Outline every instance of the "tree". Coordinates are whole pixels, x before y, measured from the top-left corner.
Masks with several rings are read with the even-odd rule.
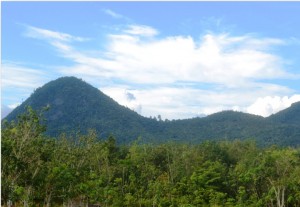
[[[299,158],[297,158],[297,151],[294,149],[288,148],[280,150],[276,149],[272,149],[268,150],[263,161],[264,169],[267,173],[266,178],[269,182],[271,194],[275,195],[275,199],[277,207],[285,207],[288,203],[288,199],[292,199],[292,195],[288,195],[289,192],[291,192],[290,186],[295,184],[295,175],[295,170],[297,170],[296,166],[299,165]],[[298,179],[300,176],[296,176]],[[300,181],[298,180],[298,185]]]
[[[2,132],[1,149],[3,153],[2,156],[2,165],[1,180],[4,181],[2,187],[2,202],[9,205],[22,200],[24,206],[28,206],[33,198],[35,180],[40,172],[43,164],[41,148],[44,138],[42,134],[46,128],[42,123],[43,120],[42,113],[45,109],[41,110],[39,114],[30,107],[27,107],[27,112],[19,116],[17,122],[12,121],[10,122],[5,122]]]
[[[224,165],[218,161],[213,162],[208,160],[199,167],[192,175],[190,179],[191,180],[192,188],[191,188],[195,197],[195,205],[203,205],[207,204],[216,205],[223,205],[226,200],[226,192],[224,192],[225,187],[224,182],[226,174],[226,169]]]

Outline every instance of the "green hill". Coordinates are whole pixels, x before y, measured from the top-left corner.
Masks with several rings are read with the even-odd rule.
[[[145,130],[145,126],[147,122],[154,124],[158,124],[153,120],[149,120],[139,115],[135,112],[127,108],[120,105],[100,91],[83,81],[73,77],[63,77],[45,84],[43,87],[39,88],[24,102],[6,117],[7,120],[12,120],[16,118],[18,114],[23,113],[27,105],[36,110],[46,106],[50,106],[50,110],[44,114],[47,121],[47,134],[51,136],[56,136],[64,132],[69,133],[75,133],[77,132],[86,133],[88,129],[96,129],[100,137],[106,137],[111,133],[118,137],[122,143],[124,141],[129,141],[136,138],[141,135],[149,136]]]
[[[279,112],[275,114],[268,117],[269,120],[280,123],[285,124],[289,124],[298,125],[299,127],[300,123],[300,102],[295,102],[297,103],[293,103],[290,107]]]
[[[26,106],[30,106],[34,109],[40,109],[46,106],[50,106],[50,110],[45,113],[45,117],[47,121],[47,134],[51,136],[56,136],[62,133],[74,133],[78,132],[85,133],[90,129],[96,129],[100,137],[105,138],[110,134],[114,135],[119,143],[128,143],[140,137],[146,142],[163,142],[172,140],[182,142],[194,143],[209,139],[217,140],[224,139],[230,140],[235,139],[245,139],[252,138],[257,140],[262,145],[276,144],[285,145],[300,145],[300,103],[294,104],[289,108],[279,113],[266,118],[240,112],[228,111],[219,112],[203,118],[196,118],[183,120],[165,121],[159,121],[144,117],[129,109],[119,104],[96,88],[81,80],[74,77],[64,77],[50,82],[39,88],[24,102],[5,118],[10,121],[16,119],[17,115],[24,112]]]

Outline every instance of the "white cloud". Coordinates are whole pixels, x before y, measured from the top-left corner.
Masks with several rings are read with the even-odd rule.
[[[189,36],[173,36],[157,39],[140,39],[139,36],[150,35],[154,35],[158,32],[151,27],[145,26],[132,25],[123,33],[119,34],[109,35],[110,41],[107,46],[107,50],[104,52],[105,56],[95,56],[87,55],[73,48],[68,43],[54,40],[51,44],[55,47],[66,57],[74,61],[77,65],[68,69],[63,69],[66,72],[78,74],[80,67],[91,68],[81,73],[101,76],[101,74],[107,78],[113,77],[136,83],[163,84],[173,83],[179,81],[187,81],[213,83],[222,84],[228,87],[238,87],[245,82],[262,79],[282,78],[290,75],[283,70],[281,58],[265,50],[273,45],[279,44],[283,41],[269,38],[259,39],[247,35],[243,36],[232,37],[227,34],[213,35],[215,34],[207,34],[200,39],[196,40]]]
[[[53,75],[49,75],[49,73],[43,71],[38,69],[22,65],[24,64],[13,62],[3,61],[1,67],[2,72],[1,81],[1,98],[2,98],[1,102],[1,106],[3,109],[2,114],[3,112],[5,116],[13,109],[26,99],[33,91],[47,82],[53,79]],[[42,67],[45,68],[47,67]]]
[[[39,87],[44,81],[45,73],[40,70],[30,68],[11,62],[3,62],[2,65],[2,87],[5,88],[9,87],[14,88],[30,89],[31,90],[34,88]]]
[[[265,96],[269,94],[275,95],[279,92],[283,94],[287,90],[284,88],[273,91],[271,86],[268,90],[268,86],[264,84],[261,89],[253,90],[252,89],[239,91],[233,90],[224,90],[220,91],[199,89],[195,88],[177,87],[168,86],[143,89],[134,89],[125,85],[100,87],[100,90],[107,94],[119,103],[132,109],[147,117],[161,115],[165,119],[180,119],[212,114],[223,110],[247,111],[247,107],[255,100],[257,96]],[[135,95],[134,103],[128,100],[126,95],[128,92]],[[136,109],[139,107],[143,108],[140,112]],[[263,88],[265,87],[267,88],[264,92]]]
[[[73,41],[80,41],[80,42],[89,40],[88,38],[84,38],[70,35],[70,34],[59,32],[43,29],[31,26],[26,26],[27,31],[25,33],[26,36],[33,38],[51,40],[64,41],[68,42]]]
[[[143,25],[130,25],[127,27],[129,28],[124,31],[124,32],[131,35],[149,36],[154,36],[158,34],[158,31],[155,29],[149,26]]]
[[[300,94],[296,94],[290,97],[286,96],[281,97],[279,96],[268,96],[260,98],[259,98],[251,105],[247,108],[247,112],[266,117],[268,116],[291,106],[291,104],[296,102],[300,101]]]
[[[129,108],[132,110],[136,111],[137,113],[142,114],[142,106],[140,102],[136,100],[136,98],[134,94],[134,90],[133,92],[123,88],[126,88],[126,86],[117,86],[113,87],[110,87],[100,88],[101,92],[102,91],[115,100],[120,104]]]
[[[74,62],[73,66],[62,66],[58,69],[61,74],[68,75],[74,75],[99,84],[98,87],[121,104],[137,111],[145,116],[151,116],[159,114],[168,119],[193,117],[202,114],[208,114],[222,110],[233,109],[264,115],[275,112],[279,107],[272,106],[272,109],[265,109],[265,105],[252,103],[260,97],[292,95],[293,91],[285,86],[262,82],[266,79],[292,79],[300,75],[289,74],[284,68],[284,61],[277,55],[271,52],[273,47],[285,44],[284,40],[273,38],[259,38],[251,35],[233,36],[229,34],[218,34],[208,33],[198,39],[188,36],[177,36],[157,37],[158,31],[154,28],[143,25],[129,25],[118,34],[108,34],[108,42],[105,50],[100,53],[85,53],[73,47],[72,42],[77,38],[67,34],[36,28],[33,30],[47,40],[58,50],[60,55]],[[122,86],[116,85],[113,80],[127,83]],[[134,94],[135,100],[129,100],[127,93]],[[109,86],[103,84],[109,82]]]
[[[171,83],[175,81],[194,81],[201,82],[220,83],[229,86],[237,85],[249,79],[259,79],[283,77],[287,75],[281,67],[282,63],[281,59],[277,56],[264,51],[265,45],[273,43],[267,39],[255,40],[254,38],[246,36],[238,37],[231,37],[227,35],[218,35],[208,34],[198,41],[188,36],[176,36],[150,41],[138,39],[128,35],[125,39],[122,33],[120,36],[116,35],[112,36],[112,40],[109,46],[109,52],[111,55],[112,61],[122,66],[116,74],[122,78],[126,77],[132,81],[136,82],[159,83]],[[259,42],[262,44],[262,49],[246,47],[254,40],[258,46]]]
[[[103,12],[112,17],[117,19],[126,18],[124,16],[113,11],[109,9],[103,9]]]
[[[20,105],[22,103],[13,103],[15,104],[10,104],[9,103],[8,108],[13,109]]]

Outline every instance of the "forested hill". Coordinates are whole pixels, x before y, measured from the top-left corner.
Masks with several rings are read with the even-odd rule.
[[[25,112],[26,106],[30,106],[37,111],[46,106],[50,106],[50,109],[44,114],[47,121],[47,134],[51,136],[57,136],[62,133],[74,133],[78,132],[85,133],[90,129],[96,129],[100,137],[105,138],[110,134],[114,135],[119,143],[128,143],[140,137],[146,142],[162,142],[172,140],[191,143],[200,142],[204,140],[211,139],[217,140],[224,139],[245,139],[252,138],[262,145],[276,144],[283,145],[300,145],[300,103],[294,104],[289,108],[267,118],[239,112],[229,111],[224,111],[202,118],[196,118],[183,120],[167,121],[161,121],[144,117],[129,109],[119,104],[96,88],[81,80],[74,77],[64,77],[50,82],[39,88],[24,102],[6,117],[8,121],[16,119],[17,115]]]
[[[46,106],[50,106],[50,108],[45,114],[45,118],[47,122],[47,134],[51,136],[56,136],[62,133],[85,133],[90,129],[96,129],[100,137],[106,137],[110,134],[116,135],[120,142],[125,142],[138,137],[142,135],[146,137],[150,136],[146,128],[150,126],[157,127],[158,123],[154,120],[148,119],[141,116],[135,112],[119,104],[96,88],[81,80],[74,77],[63,77],[45,84],[43,87],[36,89],[34,93],[23,103],[8,115],[6,119],[10,121],[16,118],[18,114],[24,113],[26,106],[31,106],[33,109],[38,110]]]
[[[273,121],[285,124],[289,124],[300,125],[300,102],[296,102],[291,105],[292,106],[288,108],[268,117],[268,119]]]

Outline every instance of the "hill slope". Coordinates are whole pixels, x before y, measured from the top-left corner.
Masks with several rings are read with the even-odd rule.
[[[286,124],[300,125],[300,102],[295,102],[297,103],[293,103],[290,107],[279,112],[275,114],[268,117],[268,119],[274,122],[276,122]]]
[[[126,138],[126,141],[133,139],[141,135],[149,136],[145,130],[144,124],[148,122],[157,123],[153,120],[149,120],[139,115],[135,112],[118,104],[112,99],[97,89],[83,81],[73,77],[63,77],[45,84],[43,87],[39,88],[24,102],[6,117],[7,120],[14,120],[18,114],[24,112],[25,107],[29,105],[34,109],[39,109],[46,106],[50,106],[50,110],[44,114],[47,121],[47,135],[56,136],[63,132],[67,132],[74,133],[78,131],[84,133],[89,129],[96,129],[101,137],[106,137],[111,133],[121,139]]]
[[[33,109],[39,109],[48,105],[50,106],[50,110],[44,115],[47,120],[47,134],[51,136],[56,136],[63,132],[69,133],[73,133],[79,130],[84,133],[89,129],[96,129],[101,137],[106,137],[110,134],[115,135],[119,143],[128,143],[140,136],[147,142],[161,142],[172,140],[187,142],[198,142],[209,139],[238,139],[256,138],[261,145],[270,144],[291,145],[300,144],[300,104],[298,103],[283,111],[268,118],[253,115],[239,112],[227,111],[220,112],[203,118],[197,118],[164,122],[143,117],[131,110],[117,103],[96,88],[79,79],[72,77],[64,77],[50,82],[39,88],[23,103],[7,116],[6,119],[11,120],[15,119],[18,114],[22,113],[27,105],[31,105]]]

